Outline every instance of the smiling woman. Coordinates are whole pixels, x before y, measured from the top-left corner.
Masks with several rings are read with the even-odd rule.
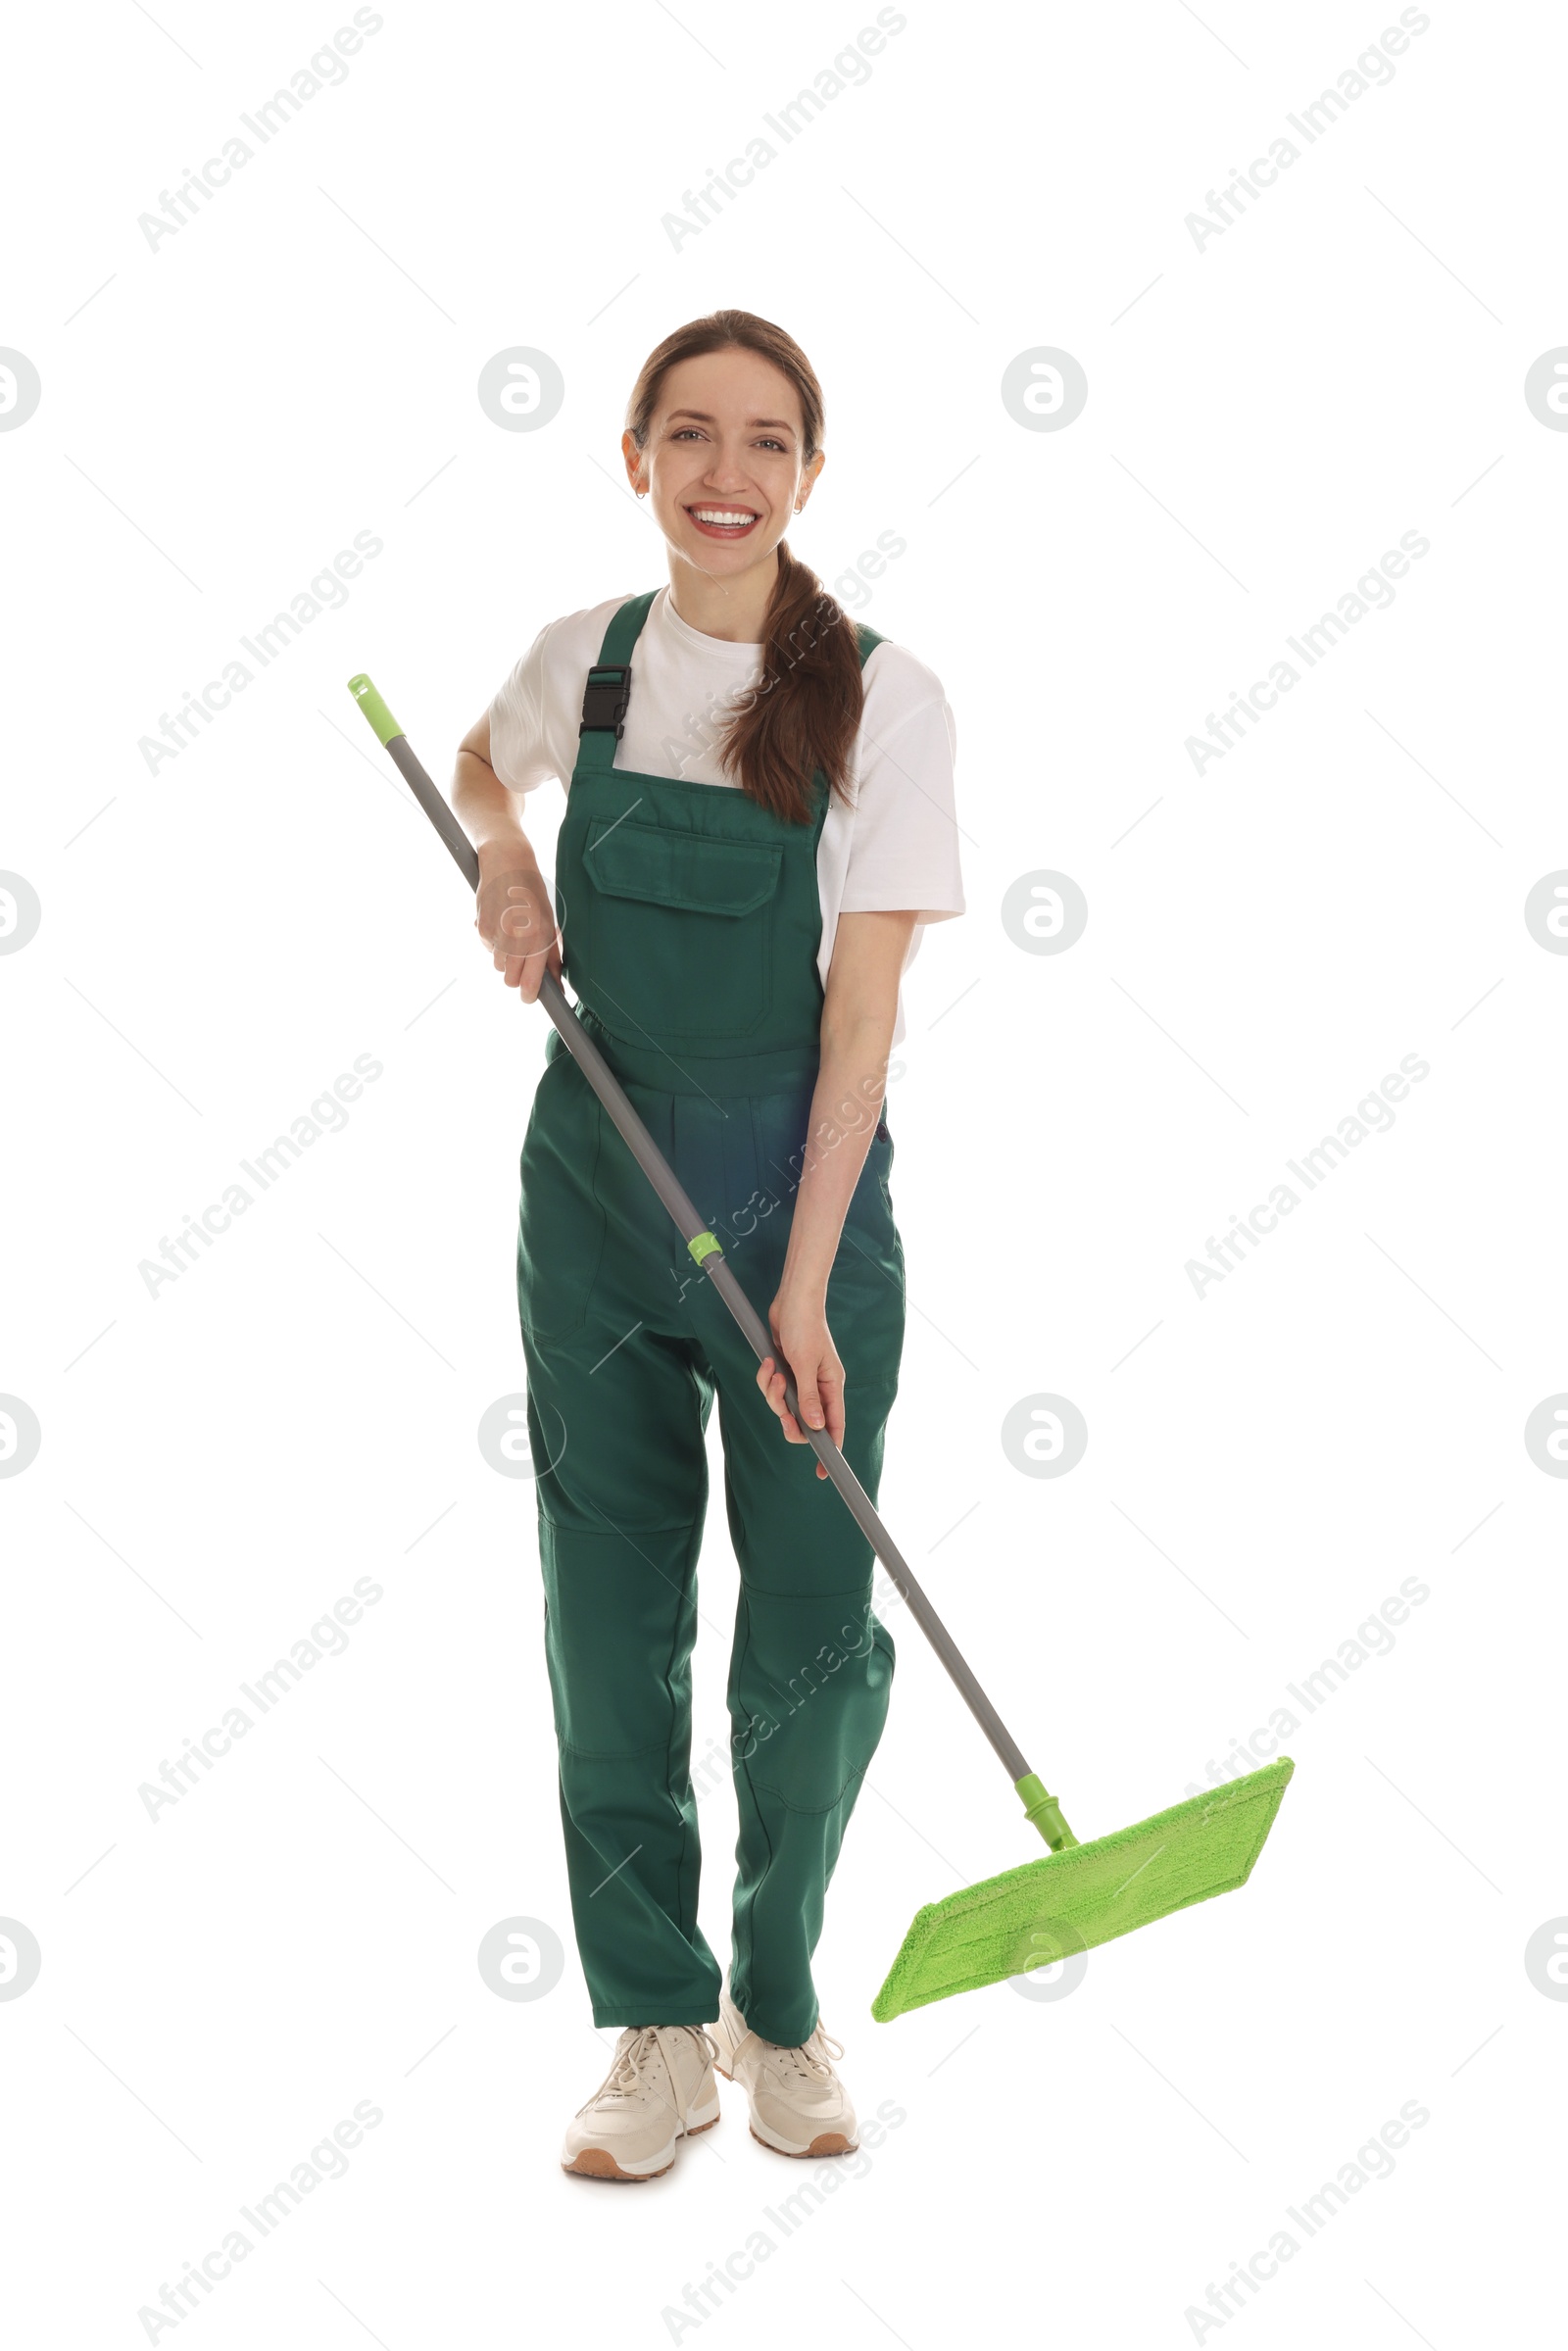
[[[890,1050],[903,1032],[899,983],[922,925],[963,910],[954,809],[952,712],[930,669],[847,615],[783,535],[812,496],[824,466],[822,391],[805,354],[777,325],[726,310],[669,335],[645,362],[629,400],[621,458],[665,541],[669,584],[549,623],[461,746],[452,801],[479,852],[478,932],[506,982],[531,1001],[547,969],[571,981],[580,1017],[770,1325],[775,1351],[758,1371],[717,1295],[693,1270],[583,1073],[553,1032],[523,1149],[517,1273],[563,1812],[577,1936],[597,2025],[625,2028],[610,2077],[568,2129],[563,2163],[593,2178],[645,2179],[670,2167],[678,2137],[718,2121],[713,2063],[747,2086],[754,2133],[783,2154],[843,2154],[857,2145],[855,2112],[821,2032],[811,1967],[829,1876],[886,1714],[895,1652],[870,1608],[871,1546],[830,1490],[784,1399],[788,1365],[806,1422],[833,1438],[874,1502],[904,1333],[904,1260],[887,1185],[894,1146],[882,1116]],[[698,1825],[689,1765],[696,1563],[706,1504],[705,1430],[716,1395],[742,1593],[728,1689],[740,1834],[728,1984],[697,1925]],[[517,819],[517,800],[551,776],[569,785],[550,890]],[[836,1669],[760,1743],[754,1727],[830,1652]]]

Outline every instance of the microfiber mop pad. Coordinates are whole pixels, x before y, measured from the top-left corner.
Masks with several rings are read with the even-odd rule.
[[[1268,1833],[1295,1765],[1285,1757],[1213,1792],[1187,1800],[1139,1824],[1003,1873],[919,1910],[871,2008],[882,2023],[917,2006],[1029,1972],[1047,1962],[1102,1943],[1182,1908],[1245,1885]]]

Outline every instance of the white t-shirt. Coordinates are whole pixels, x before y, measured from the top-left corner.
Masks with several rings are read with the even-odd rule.
[[[904,968],[913,959],[925,924],[964,912],[954,791],[956,725],[937,676],[904,648],[884,640],[863,666],[864,706],[850,780],[854,806],[831,799],[819,838],[816,868],[823,920],[817,969],[825,987],[840,913],[915,908],[918,917]],[[673,610],[667,585],[656,596],[633,651],[630,703],[614,767],[738,790],[719,765],[715,749],[731,702],[760,677],[761,647],[715,639],[693,628]],[[552,776],[567,785],[576,760],[586,672],[599,659],[608,622],[628,597],[619,596],[548,624],[497,692],[489,711],[491,762],[500,781],[520,795]],[[901,993],[893,1043],[906,1034]]]

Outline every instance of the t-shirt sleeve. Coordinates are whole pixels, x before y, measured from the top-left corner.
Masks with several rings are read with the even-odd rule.
[[[945,919],[964,911],[955,787],[956,732],[953,713],[930,672],[920,670],[930,692],[900,715],[896,708],[884,721],[868,688],[866,718],[861,731],[858,799],[840,912],[915,909],[920,924]]]
[[[490,763],[498,779],[513,792],[525,794],[558,773],[547,747],[545,721],[545,654],[549,628],[543,629],[528,652],[519,659],[489,704]]]

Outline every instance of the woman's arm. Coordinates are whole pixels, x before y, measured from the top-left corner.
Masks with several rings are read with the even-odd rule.
[[[496,775],[491,764],[488,712],[466,734],[458,750],[451,804],[478,853],[480,873],[475,927],[508,985],[518,987],[523,1002],[535,1001],[545,969],[561,978],[561,955],[550,892],[516,814],[514,797]]]
[[[899,981],[916,918],[914,910],[847,913],[839,918],[824,998],[819,1072],[813,1095],[805,1162],[797,1194],[783,1275],[768,1316],[775,1345],[793,1372],[804,1418],[843,1446],[845,1374],[826,1321],[826,1290],[847,1212],[879,1119],[898,1003]],[[808,1442],[784,1404],[784,1374],[771,1356],[759,1369],[758,1382],[792,1444]]]

